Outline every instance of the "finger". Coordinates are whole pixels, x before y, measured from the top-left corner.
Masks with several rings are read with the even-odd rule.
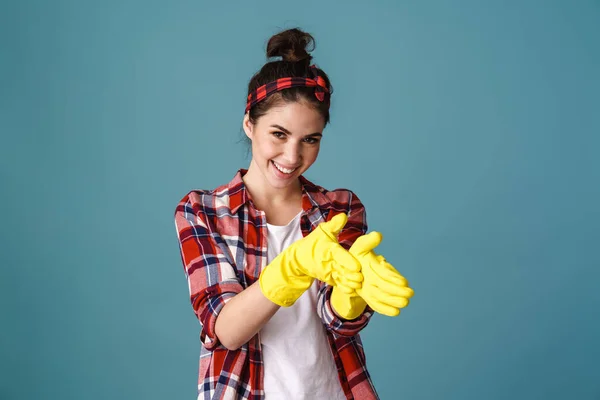
[[[370,263],[369,265],[375,274],[382,280],[390,282],[395,284],[399,286],[408,286],[408,281],[390,264],[386,262],[381,263]]]
[[[409,288],[401,288],[402,294],[393,294],[377,289],[370,291],[371,295],[380,302],[397,308],[401,308],[405,307],[409,304],[410,298],[414,292]],[[406,294],[407,296],[403,295]]]
[[[394,272],[398,272],[385,258],[383,255],[378,254],[374,253],[376,256],[377,263],[385,265],[386,268]]]
[[[339,277],[336,281],[335,279],[336,284],[341,285],[342,285],[355,289],[361,288],[363,286],[361,281],[354,281],[345,279],[345,277]]]
[[[379,291],[384,295],[396,297],[401,297],[409,299],[414,296],[414,290],[408,287],[388,286],[383,282],[373,284],[373,286],[378,288]]]
[[[380,308],[385,306],[389,308],[400,309],[406,307],[409,303],[409,299],[399,296],[392,296],[376,290],[366,290],[370,301],[375,304]]]
[[[348,217],[345,213],[341,213],[336,215],[329,221],[320,224],[319,226],[327,233],[335,238],[336,238],[339,233],[343,228],[347,222]]]
[[[396,296],[384,295],[380,294],[375,296],[376,297],[378,302],[382,303],[395,308],[403,308],[409,305],[410,301],[409,299],[401,296]]]
[[[389,305],[384,303],[373,297],[368,295],[363,295],[358,292],[366,303],[375,311],[379,313],[384,315],[393,317],[399,315],[400,309]]]
[[[335,287],[339,289],[342,292],[347,295],[355,295],[356,293],[356,288],[352,288],[347,286],[343,284],[337,284]]]
[[[377,290],[382,292],[387,295],[393,296],[412,297],[413,293],[412,289],[402,286],[398,285],[395,283],[375,278],[370,278],[368,282],[372,286],[377,288]]]
[[[412,289],[408,287],[408,283],[406,279],[397,273],[387,277],[385,273],[382,274],[379,266],[374,266],[370,265],[362,272],[367,275],[369,284],[371,284],[377,287],[381,290],[388,293],[407,297],[411,297],[414,293]]]
[[[351,254],[340,245],[336,244],[331,250],[331,254],[333,258],[338,265],[342,266],[345,271],[358,272],[362,269],[360,262]]]
[[[347,295],[356,295],[356,289],[360,289],[362,285],[361,283],[349,283],[344,280],[336,271],[332,275],[334,279],[334,286]]]
[[[335,272],[342,278],[347,281],[357,282],[360,283],[364,281],[363,274],[359,271],[352,271],[348,269],[346,269],[344,265],[339,264],[335,264],[334,267]]]
[[[316,274],[318,278],[318,279],[327,284],[331,285],[335,285],[335,280],[333,276],[333,269],[331,264],[329,268],[325,268],[326,273],[322,274]]]
[[[412,288],[408,287],[404,287],[403,289],[404,293],[401,294],[402,296],[408,299],[412,298],[414,295],[414,291]]]
[[[353,289],[358,289],[362,287],[362,275],[360,280],[349,280],[343,275],[337,272],[332,273],[333,276],[337,286],[344,286]]]
[[[341,275],[343,280],[350,283],[350,282],[361,285],[363,281],[363,275],[359,272],[352,272],[344,271],[344,272],[339,275]]]
[[[358,255],[365,254],[374,249],[381,243],[382,239],[381,233],[375,231],[368,234],[360,236],[353,244],[350,249],[350,253],[354,255]]]

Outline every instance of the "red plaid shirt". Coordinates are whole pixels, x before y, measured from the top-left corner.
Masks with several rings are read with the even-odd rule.
[[[230,351],[220,344],[215,334],[215,323],[219,313],[228,300],[254,283],[267,262],[267,222],[264,212],[256,209],[242,179],[247,170],[240,169],[230,183],[213,190],[193,190],[178,203],[175,214],[175,223],[178,234],[181,256],[188,285],[192,307],[201,325],[198,388],[198,399],[250,399],[255,400],[264,399],[263,382],[263,363],[260,346],[260,332],[238,350]],[[368,400],[378,398],[366,367],[365,355],[359,333],[368,323],[373,313],[369,306],[359,318],[350,321],[339,318],[330,305],[331,286],[319,282],[317,313],[323,322],[338,371],[339,379],[347,399]],[[303,236],[307,235],[319,224],[342,212],[348,214],[348,222],[339,235],[339,243],[348,250],[356,239],[367,231],[365,208],[355,194],[345,189],[328,191],[300,177],[303,191],[301,225]]]

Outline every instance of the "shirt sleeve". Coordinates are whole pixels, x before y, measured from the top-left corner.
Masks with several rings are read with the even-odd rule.
[[[330,301],[331,294],[333,287],[322,282],[320,282],[317,305],[317,311],[323,323],[327,329],[337,334],[344,336],[354,336],[366,327],[374,312],[368,305],[360,316],[352,320],[346,320],[338,316],[334,311]],[[347,206],[347,210],[339,211],[335,208],[330,211],[327,220],[329,220],[341,212],[346,211],[348,216],[348,221],[338,236],[338,240],[341,246],[348,251],[356,239],[367,232],[366,210],[359,198],[353,192],[348,191],[350,197]]]
[[[175,213],[175,224],[178,235],[180,252],[188,285],[191,304],[201,326],[200,338],[203,345],[208,351],[214,349],[219,343],[215,333],[215,325],[217,317],[227,301],[243,290],[242,286],[236,274],[236,269],[228,259],[224,251],[219,245],[224,243],[217,232],[212,229],[205,212],[199,201],[200,197],[198,193],[191,192],[178,203]]]

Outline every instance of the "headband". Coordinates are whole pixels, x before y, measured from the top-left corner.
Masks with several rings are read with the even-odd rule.
[[[315,97],[321,102],[325,101],[326,95],[330,93],[325,80],[320,74],[317,65],[311,65],[309,68],[310,77],[290,77],[280,78],[274,81],[261,86],[248,95],[245,112],[249,111],[251,107],[263,100],[271,94],[281,90],[293,87],[315,87]]]

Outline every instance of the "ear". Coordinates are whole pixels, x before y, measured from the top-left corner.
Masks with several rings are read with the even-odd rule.
[[[252,140],[253,130],[254,126],[250,120],[249,119],[249,112],[244,115],[242,126],[243,124],[243,129],[247,137],[251,140]]]

